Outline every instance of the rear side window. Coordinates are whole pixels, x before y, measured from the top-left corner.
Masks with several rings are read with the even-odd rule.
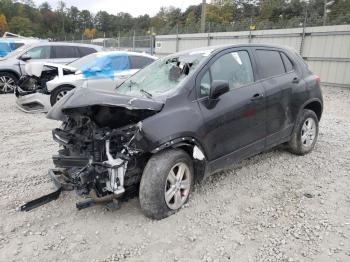
[[[281,56],[287,73],[288,72],[289,72],[293,70],[293,66],[289,58],[283,53],[281,53]]]
[[[77,48],[74,46],[54,46],[55,54],[55,58],[76,58],[80,57],[80,54],[78,52]]]
[[[150,58],[141,56],[129,56],[130,65],[130,69],[141,69],[150,64],[153,62],[154,62],[154,60]]]
[[[90,54],[98,52],[95,49],[87,47],[78,47],[79,53],[80,51],[80,56],[78,57],[83,57]]]
[[[285,73],[285,70],[280,53],[278,51],[266,50],[257,50],[256,53],[261,66],[260,70],[262,75],[262,78],[267,78],[280,75]]]

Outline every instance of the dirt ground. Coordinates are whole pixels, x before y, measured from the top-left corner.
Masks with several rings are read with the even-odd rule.
[[[52,185],[46,174],[51,165],[51,157],[58,149],[51,137],[51,129],[58,126],[58,122],[47,120],[43,114],[35,115],[22,113],[16,108],[13,95],[0,95],[0,261],[214,261],[350,261],[350,89],[324,88],[325,110],[320,126],[319,138],[314,152],[301,158],[280,149],[261,154],[239,164],[236,168],[214,175],[197,186],[188,204],[179,213],[160,221],[153,221],[143,216],[137,198],[131,200],[114,212],[106,211],[102,205],[80,211],[76,211],[75,204],[80,198],[73,192],[66,192],[57,200],[30,212],[24,213],[18,211],[18,207],[26,201],[52,191]]]

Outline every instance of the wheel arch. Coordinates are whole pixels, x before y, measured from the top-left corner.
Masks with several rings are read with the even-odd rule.
[[[320,121],[322,116],[323,109],[323,105],[321,101],[317,99],[312,99],[314,100],[309,101],[304,104],[303,109],[307,109],[313,111],[316,115],[318,119],[318,121]]]
[[[208,160],[207,155],[203,147],[200,142],[196,139],[192,137],[180,137],[168,141],[164,143],[160,146],[151,151],[152,154],[158,153],[167,149],[176,148],[184,150],[190,157],[192,159],[193,163],[195,181],[200,181],[205,177]]]
[[[17,78],[18,80],[20,78],[20,74],[14,70],[8,69],[4,70],[0,70],[0,73],[7,73],[15,75]]]

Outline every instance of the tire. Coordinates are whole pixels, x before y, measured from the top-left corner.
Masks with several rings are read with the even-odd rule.
[[[73,89],[75,88],[71,86],[68,86],[64,85],[56,88],[51,92],[50,99],[51,106],[52,106],[60,99],[66,94]]]
[[[152,156],[146,165],[141,180],[139,192],[139,196],[141,208],[146,216],[153,219],[162,219],[171,215],[178,211],[188,200],[193,188],[194,175],[192,160],[186,152],[180,149],[171,149],[156,154]],[[182,183],[175,182],[171,185],[170,181],[179,178],[180,170],[184,170]],[[166,192],[170,192],[169,197],[173,193],[173,197],[166,200]],[[179,189],[181,184],[185,188]],[[170,175],[172,170],[175,176]],[[178,201],[174,201],[176,197]]]
[[[6,72],[0,72],[0,94],[13,93],[16,85],[17,85],[18,77],[14,74]]]
[[[288,144],[289,150],[292,153],[298,155],[304,155],[310,153],[313,149],[317,140],[319,128],[319,124],[318,119],[314,111],[306,109],[304,109],[298,119],[295,126],[291,139]]]

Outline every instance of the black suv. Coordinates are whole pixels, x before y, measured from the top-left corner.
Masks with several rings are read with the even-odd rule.
[[[302,59],[294,50],[270,45],[228,45],[230,46],[209,47],[178,53],[158,60],[137,73],[121,85],[112,93],[83,88],[76,89],[63,98],[48,114],[49,118],[63,121],[62,127],[53,131],[53,137],[63,147],[53,159],[56,168],[49,172],[58,185],[58,190],[62,190],[62,183],[76,189],[81,194],[89,197],[85,200],[76,204],[79,209],[101,202],[107,202],[111,206],[116,206],[116,199],[127,198],[138,192],[142,210],[147,216],[157,219],[166,217],[180,209],[186,202],[192,190],[194,181],[201,179],[207,175],[228,167],[238,161],[264,151],[280,144],[287,144],[291,152],[300,155],[308,153],[314,148],[318,134],[318,124],[322,114],[323,104],[319,77],[311,73]],[[30,209],[30,204],[23,209]]]

